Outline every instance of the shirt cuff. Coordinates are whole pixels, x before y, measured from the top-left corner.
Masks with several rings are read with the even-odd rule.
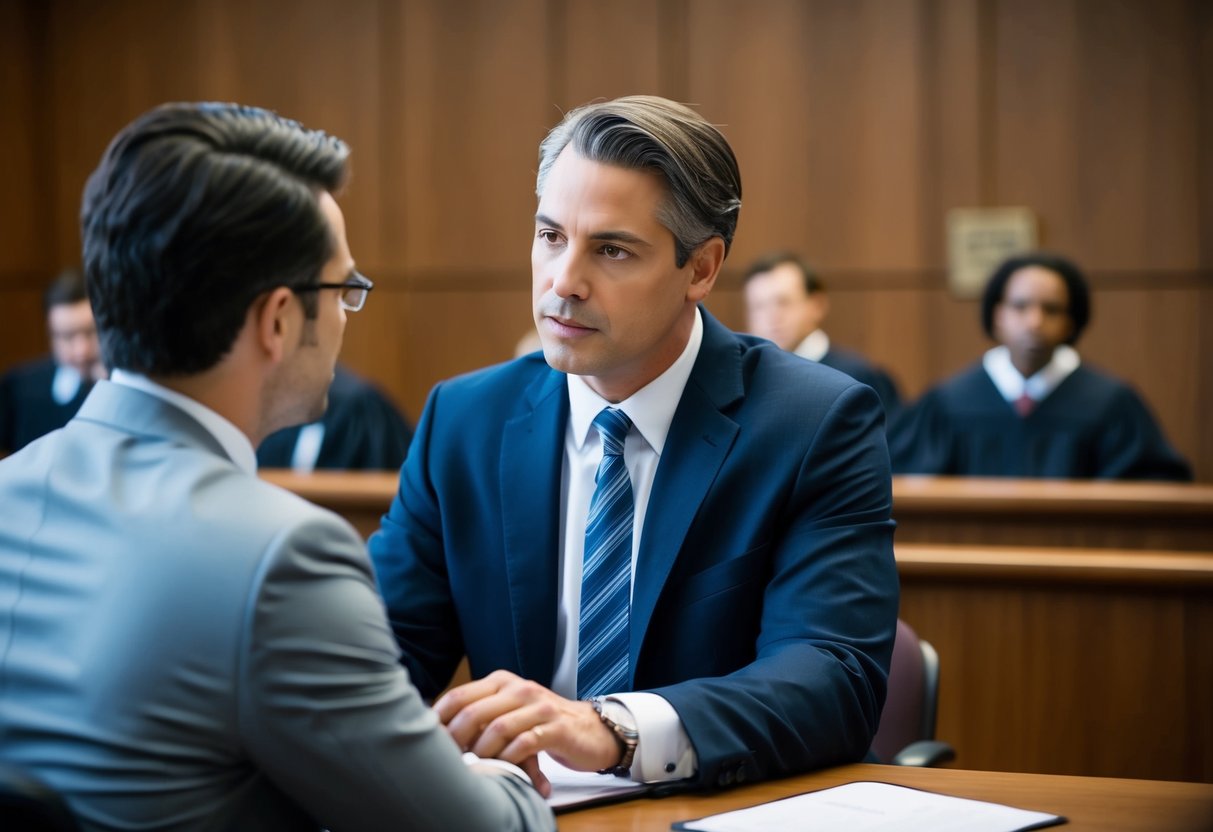
[[[639,741],[630,771],[631,778],[636,782],[653,783],[685,779],[694,776],[697,770],[697,756],[678,715],[672,705],[660,695],[646,692],[612,693],[606,699],[621,704],[633,718],[639,735]]]

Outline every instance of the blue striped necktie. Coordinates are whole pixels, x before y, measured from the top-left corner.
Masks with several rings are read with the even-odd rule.
[[[632,487],[623,456],[624,440],[632,425],[631,420],[620,410],[605,407],[594,420],[603,441],[603,456],[596,475],[596,484],[587,519],[582,578],[579,631],[578,694],[579,699],[626,690],[629,678],[629,610],[634,508]]]

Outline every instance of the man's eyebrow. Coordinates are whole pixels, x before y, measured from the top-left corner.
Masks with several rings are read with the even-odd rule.
[[[652,243],[629,231],[621,230],[603,230],[591,234],[590,238],[595,241],[624,243],[635,246],[652,247]],[[564,229],[560,223],[541,213],[535,215],[536,223],[564,233]]]
[[[620,230],[606,230],[593,233],[590,239],[606,242],[615,242],[624,243],[635,246],[652,247],[651,243],[639,236],[631,232]]]

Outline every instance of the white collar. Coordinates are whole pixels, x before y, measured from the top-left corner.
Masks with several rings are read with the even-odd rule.
[[[154,382],[143,375],[115,368],[109,377],[112,382],[153,395],[183,410],[203,425],[215,438],[239,468],[249,474],[256,475],[257,465],[255,451],[249,438],[226,418],[196,400]]]
[[[81,374],[74,367],[67,365],[57,365],[52,379],[51,394],[54,401],[60,405],[65,405],[72,401],[78,393],[83,382]]]
[[[611,406],[623,411],[631,420],[637,431],[657,454],[661,454],[674,414],[692,370],[702,342],[703,326],[700,309],[696,308],[692,331],[683,352],[666,371],[622,402],[612,404],[593,391],[582,377],[570,374],[567,378],[570,407],[569,423],[578,450],[584,445],[593,420],[604,407]]]
[[[1012,364],[1009,349],[1005,346],[994,347],[983,355],[983,367],[1003,397],[1009,402],[1013,402],[1026,392],[1034,401],[1041,401],[1081,365],[1079,354],[1071,347],[1063,344],[1056,348],[1048,364],[1026,380]]]
[[[792,351],[797,355],[812,361],[820,362],[828,352],[830,347],[830,341],[827,334],[820,328],[811,333]]]

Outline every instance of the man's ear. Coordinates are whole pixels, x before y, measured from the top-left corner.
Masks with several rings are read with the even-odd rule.
[[[725,244],[721,238],[714,236],[703,243],[692,253],[689,265],[692,270],[691,282],[688,288],[687,299],[697,303],[705,299],[713,288],[725,257]]]
[[[256,336],[257,345],[271,362],[278,363],[283,359],[290,344],[297,341],[295,320],[300,313],[293,301],[293,293],[288,287],[278,287],[262,297],[259,301],[255,302],[249,313]]]

